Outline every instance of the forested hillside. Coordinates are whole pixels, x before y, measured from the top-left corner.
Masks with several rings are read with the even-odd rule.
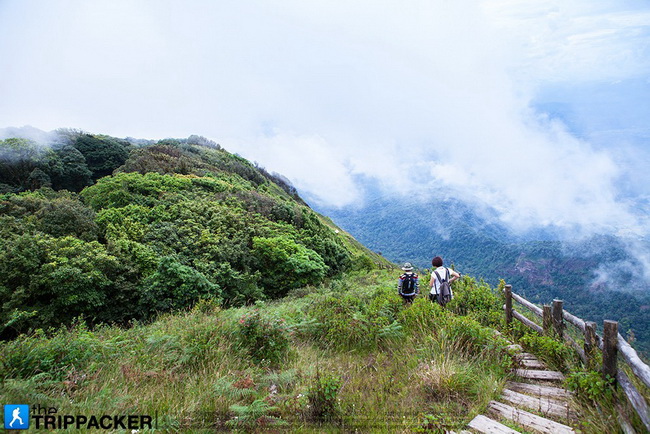
[[[636,347],[650,355],[650,297],[647,284],[633,277],[631,270],[641,270],[643,266],[627,252],[621,240],[613,236],[598,236],[572,243],[566,243],[551,239],[541,232],[517,237],[501,225],[491,223],[497,219],[483,217],[468,205],[455,200],[426,201],[389,199],[370,193],[364,207],[347,209],[325,208],[320,209],[369,248],[382,253],[387,259],[397,262],[410,261],[424,268],[429,267],[432,257],[439,255],[462,272],[480,278],[495,286],[503,278],[528,299],[537,303],[551,303],[554,298],[563,299],[567,310],[583,318],[602,324],[603,319],[618,320],[623,333],[632,332]],[[606,278],[597,279],[599,267],[606,267]]]
[[[4,338],[35,328],[69,324],[78,316],[91,323],[124,323],[134,320],[145,320],[158,313],[191,306],[201,299],[213,300],[223,306],[237,306],[254,301],[281,297],[294,288],[316,285],[347,270],[373,268],[377,264],[387,265],[387,261],[365,249],[347,234],[309,208],[282,177],[273,175],[202,137],[194,136],[183,140],[169,139],[155,142],[126,140],[74,131],[59,131],[54,142],[46,145],[19,138],[0,140],[0,325]]]

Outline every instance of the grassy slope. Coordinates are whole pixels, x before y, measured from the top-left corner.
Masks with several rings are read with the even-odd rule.
[[[56,407],[72,414],[110,414],[139,413],[159,414],[159,428],[210,429],[286,424],[293,429],[314,429],[323,423],[328,426],[393,431],[397,429],[413,430],[428,425],[460,428],[499,393],[509,363],[493,333],[472,320],[445,312],[423,299],[406,308],[394,291],[394,273],[372,272],[334,281],[321,287],[299,290],[283,300],[250,307],[222,310],[208,303],[200,303],[191,311],[163,315],[151,324],[137,324],[130,328],[104,327],[90,331],[81,324],[50,336],[40,334],[1,344],[3,381],[0,390],[6,402],[27,402]],[[255,359],[241,340],[241,317],[256,310],[265,318],[283,319],[289,333],[289,344],[278,363]]]
[[[349,275],[316,288],[310,287],[296,290],[282,300],[223,310],[210,302],[199,302],[192,310],[163,315],[151,323],[122,328],[108,325],[91,331],[82,324],[50,333],[39,332],[0,344],[0,394],[3,402],[24,402],[56,407],[62,414],[157,414],[158,428],[183,431],[245,430],[282,427],[292,431],[429,432],[463,428],[475,415],[484,412],[489,401],[498,397],[513,365],[502,338],[495,337],[492,327],[502,328],[501,300],[492,289],[467,277],[456,284],[456,297],[445,310],[421,297],[411,306],[404,306],[394,290],[395,272],[377,271]],[[547,339],[524,333],[523,327],[516,327],[507,333],[554,368],[567,372],[580,371],[571,381],[578,394],[583,432],[617,432],[616,407],[611,393],[596,374],[581,371],[567,347]],[[245,338],[247,319],[261,317],[258,340]],[[626,404],[624,413],[633,414]]]

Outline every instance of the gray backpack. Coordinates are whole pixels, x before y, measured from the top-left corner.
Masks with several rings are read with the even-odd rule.
[[[440,284],[438,291],[437,302],[443,306],[452,299],[451,288],[449,281],[449,270],[445,268],[446,272],[445,279],[443,280],[435,269],[434,272]]]

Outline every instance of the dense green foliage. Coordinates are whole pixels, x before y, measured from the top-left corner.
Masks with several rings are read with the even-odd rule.
[[[294,288],[318,284],[353,267],[372,267],[385,261],[361,247],[347,235],[307,207],[283,179],[221,149],[219,145],[196,136],[181,140],[169,139],[139,147],[112,137],[65,131],[53,146],[45,147],[23,139],[8,139],[0,142],[1,185],[5,192],[0,197],[0,332],[7,336],[34,328],[69,324],[79,315],[91,323],[125,323],[134,319],[147,319],[160,312],[190,307],[200,299],[210,299],[228,306],[282,296]]]
[[[276,366],[286,358],[288,354],[290,340],[289,332],[284,319],[278,318],[272,318],[261,314],[258,308],[243,316],[239,321],[239,331],[237,338],[240,344],[247,352],[253,361],[265,366]]]

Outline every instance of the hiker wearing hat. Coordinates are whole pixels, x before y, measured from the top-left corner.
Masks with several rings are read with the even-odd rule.
[[[454,297],[450,284],[461,277],[460,273],[443,266],[443,261],[441,257],[437,256],[432,259],[432,268],[430,284],[430,292],[429,297],[432,302],[437,302],[443,306]]]
[[[398,289],[399,295],[403,298],[406,303],[412,303],[414,298],[419,294],[419,284],[418,275],[413,272],[413,267],[410,263],[406,262],[402,268],[404,272],[398,279]]]

